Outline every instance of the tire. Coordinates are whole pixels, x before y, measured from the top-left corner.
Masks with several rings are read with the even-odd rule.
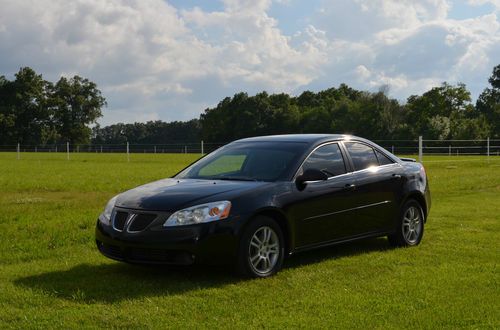
[[[388,236],[388,240],[391,245],[397,247],[417,246],[421,241],[424,233],[424,223],[425,217],[421,205],[415,199],[410,199],[405,203],[401,209],[398,219],[395,233]]]
[[[275,220],[269,217],[264,216],[260,216],[253,219],[245,229],[241,237],[237,261],[237,267],[240,274],[246,277],[261,278],[268,277],[275,274],[281,269],[283,264],[285,251],[284,246],[285,241],[282,230]]]

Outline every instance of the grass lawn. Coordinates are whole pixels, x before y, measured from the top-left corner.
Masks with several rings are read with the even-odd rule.
[[[269,327],[334,328],[500,328],[500,158],[462,157],[426,156],[424,161],[430,180],[433,203],[422,243],[418,248],[390,249],[385,238],[366,240],[299,254],[286,261],[284,270],[273,278],[261,280],[242,280],[225,268],[199,267],[183,269],[171,269],[133,266],[109,260],[99,254],[94,243],[95,220],[109,198],[124,190],[153,180],[170,176],[198,157],[190,154],[132,154],[129,164],[124,154],[72,154],[69,162],[65,154],[43,153],[22,154],[21,160],[16,160],[16,153],[0,153],[0,328],[93,328],[97,327],[168,328],[190,327],[255,328]]]

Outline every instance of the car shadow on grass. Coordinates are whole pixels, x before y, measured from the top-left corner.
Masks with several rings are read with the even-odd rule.
[[[174,267],[133,265],[116,262],[117,263],[94,264],[80,264],[66,270],[54,271],[21,278],[14,281],[15,285],[40,291],[45,294],[65,299],[89,303],[94,302],[101,302],[110,303],[130,299],[180,294],[198,289],[212,288],[219,287],[243,280],[233,274],[230,268],[209,266]]]
[[[388,242],[386,238],[369,238],[356,241],[343,243],[312,250],[301,252],[294,255],[286,261],[285,268],[298,268],[310,264],[318,263],[325,260],[338,259],[346,257],[352,257],[359,255],[380,251],[384,251],[394,249]]]
[[[90,264],[80,264],[69,269],[44,273],[21,278],[14,281],[16,285],[42,292],[47,295],[79,302],[89,303],[98,302],[111,303],[129,299],[140,299],[140,298],[181,294],[199,289],[216,288],[246,280],[235,273],[232,267],[222,266],[160,267],[133,265],[118,263]],[[324,260],[341,258],[390,249],[385,239],[368,239],[360,241],[333,246],[297,254],[285,261],[285,268],[292,269],[320,262]]]

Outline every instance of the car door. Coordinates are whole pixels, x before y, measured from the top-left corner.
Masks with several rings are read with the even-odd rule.
[[[356,222],[353,226],[358,234],[363,234],[382,231],[391,230],[393,226],[393,221],[398,210],[397,199],[397,195],[402,193],[402,175],[403,170],[400,164],[395,162],[373,147],[361,142],[351,141],[353,142],[344,142],[348,154],[354,168],[354,176],[356,188]]]
[[[329,176],[327,180],[308,183],[302,191],[295,186],[297,199],[288,209],[288,216],[293,219],[295,226],[295,246],[302,247],[328,242],[347,235],[354,205],[353,196],[353,187],[354,179],[346,166],[345,155],[338,143],[330,143],[321,146],[314,150],[304,162],[299,172],[312,168],[320,170]]]

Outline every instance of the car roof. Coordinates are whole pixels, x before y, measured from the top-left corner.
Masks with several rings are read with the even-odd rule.
[[[350,139],[353,138],[358,138],[354,136],[350,135],[340,134],[285,134],[283,135],[276,135],[262,136],[246,138],[234,141],[235,142],[298,142],[310,144],[314,144],[319,143],[325,141]]]

